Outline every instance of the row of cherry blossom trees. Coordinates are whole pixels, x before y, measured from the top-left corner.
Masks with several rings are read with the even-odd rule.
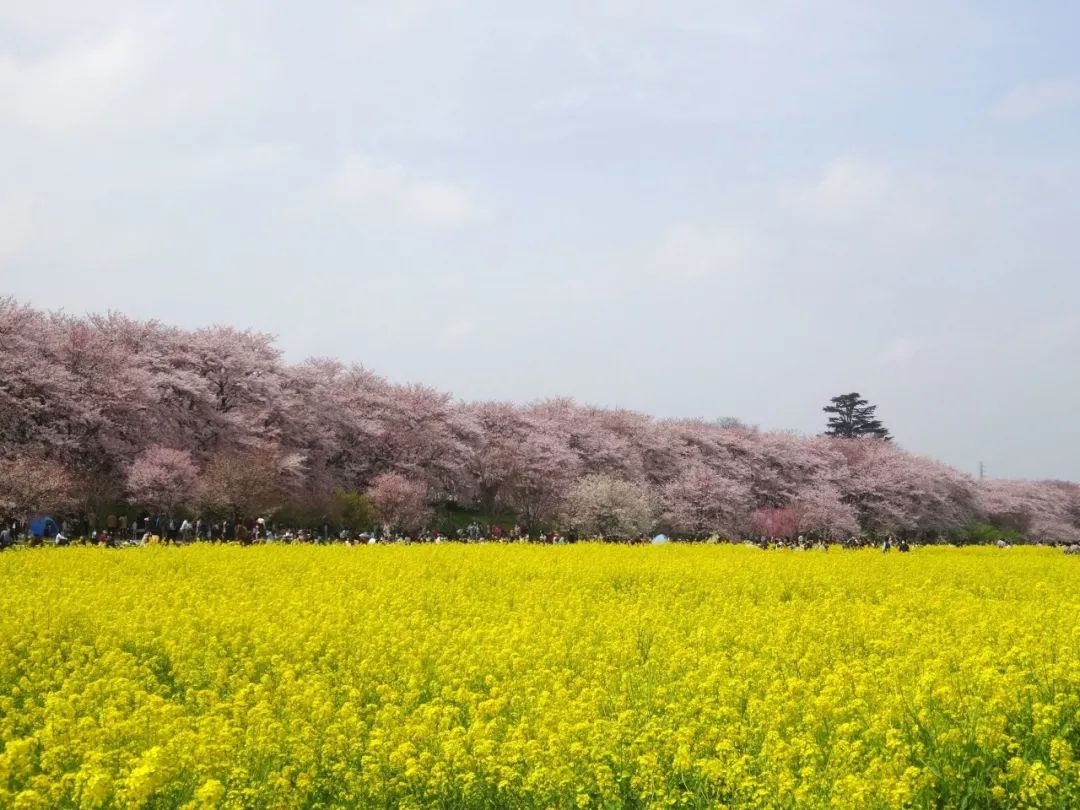
[[[39,311],[9,298],[0,298],[0,512],[24,515],[44,510],[94,510],[124,501],[164,512],[199,509],[250,516],[298,503],[317,509],[337,491],[371,492],[403,530],[413,530],[428,516],[427,505],[450,501],[489,514],[499,511],[534,529],[558,524],[588,533],[627,534],[658,528],[680,535],[806,534],[837,538],[860,532],[934,534],[961,531],[975,521],[991,522],[1029,537],[1055,542],[1080,541],[1080,486],[1064,482],[976,481],[954,469],[882,441],[810,437],[697,420],[664,420],[625,410],[590,407],[559,399],[521,405],[499,402],[466,403],[422,385],[396,385],[363,368],[325,359],[285,364],[271,336],[224,327],[188,330],[113,314],[81,317]]]

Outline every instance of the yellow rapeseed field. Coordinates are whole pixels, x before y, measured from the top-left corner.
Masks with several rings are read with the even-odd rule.
[[[1080,561],[1049,549],[919,549],[908,555],[863,551],[768,552],[729,546],[612,547],[587,544],[567,547],[482,546],[45,549],[0,553],[0,806],[20,808],[105,807],[603,807],[878,808],[1080,807]]]

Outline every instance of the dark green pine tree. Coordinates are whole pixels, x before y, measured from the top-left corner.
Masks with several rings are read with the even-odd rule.
[[[828,420],[825,435],[832,437],[847,438],[860,438],[869,437],[890,440],[889,432],[875,415],[876,407],[871,405],[856,392],[833,397],[830,404],[822,409],[831,415]]]

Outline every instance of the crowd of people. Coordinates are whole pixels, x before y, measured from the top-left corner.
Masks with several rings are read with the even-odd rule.
[[[261,518],[220,519],[180,518],[148,514],[131,519],[124,515],[109,515],[99,527],[93,518],[81,520],[65,519],[58,524],[50,518],[27,522],[14,519],[5,520],[0,528],[0,549],[20,543],[30,546],[96,545],[110,547],[203,542],[234,543],[245,545],[264,543],[343,543],[347,544],[391,542],[528,542],[546,544],[576,543],[580,538],[577,532],[548,530],[532,533],[518,524],[509,529],[496,524],[482,524],[475,520],[450,532],[427,528],[413,533],[398,531],[382,523],[365,529],[336,524],[327,518],[315,525],[302,526],[284,525]],[[623,542],[643,543],[651,541],[646,534]]]
[[[480,542],[525,543],[560,545],[587,539],[637,545],[669,541],[668,536],[643,534],[628,538],[583,538],[574,530],[529,532],[519,524],[507,529],[495,523],[485,524],[475,520],[450,532],[426,528],[418,532],[398,532],[383,523],[365,529],[336,524],[328,518],[308,526],[284,525],[262,518],[221,519],[177,518],[159,514],[143,514],[133,519],[122,515],[109,515],[99,527],[93,517],[84,520],[64,519],[58,524],[50,519],[27,522],[8,519],[0,526],[0,550],[19,543],[31,546],[96,545],[106,547],[121,547],[160,544],[182,545],[197,542],[235,543],[241,545],[276,543],[346,544]],[[794,538],[758,536],[743,540],[746,545],[769,550],[827,550],[833,545],[846,549],[880,548],[885,553],[895,550],[903,554],[912,550],[913,544],[907,537],[890,535],[883,538],[853,535],[838,541],[801,534]],[[727,542],[731,540],[714,535],[707,537],[687,537],[671,538],[684,542]],[[1065,548],[1067,553],[1080,553],[1078,546]],[[1002,549],[1009,546],[1003,539],[995,544]],[[939,544],[948,544],[947,538],[939,538]]]

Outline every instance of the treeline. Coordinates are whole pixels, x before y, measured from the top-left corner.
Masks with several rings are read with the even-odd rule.
[[[452,504],[484,514],[505,514],[534,531],[555,526],[608,536],[627,536],[654,529],[681,536],[803,535],[838,538],[861,532],[929,537],[963,533],[980,522],[1035,541],[1080,542],[1080,487],[1070,482],[980,481],[883,440],[810,437],[698,420],[656,419],[633,411],[588,407],[563,399],[524,404],[460,402],[426,386],[393,384],[366,369],[322,358],[287,365],[269,335],[223,327],[189,330],[114,314],[83,317],[41,311],[0,297],[0,512],[23,516],[47,510],[85,513],[123,502],[165,512],[188,511],[254,516],[282,510],[315,514],[370,492],[387,522],[412,532],[429,517],[431,506]]]

